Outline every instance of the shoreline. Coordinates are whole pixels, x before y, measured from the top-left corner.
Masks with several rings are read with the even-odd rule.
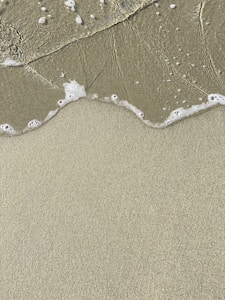
[[[134,299],[178,299],[201,298],[203,294],[218,299],[224,294],[224,269],[220,262],[225,262],[224,255],[223,229],[224,223],[223,202],[224,183],[225,113],[224,109],[215,109],[162,130],[148,128],[127,111],[100,103],[83,101],[67,107],[50,122],[38,130],[13,138],[2,138],[0,145],[0,160],[1,178],[0,183],[2,216],[0,221],[1,233],[3,288],[0,295],[4,298],[55,299]]]

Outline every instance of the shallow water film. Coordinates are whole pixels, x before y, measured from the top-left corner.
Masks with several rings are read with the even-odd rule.
[[[0,93],[0,134],[17,135],[38,128],[57,114],[65,105],[85,98],[112,103],[131,110],[142,122],[151,127],[162,128],[187,117],[215,106],[225,105],[225,75],[225,64],[223,59],[225,39],[224,1],[170,0],[147,1],[119,0],[94,0],[78,1],[68,0],[44,1],[11,0],[0,2],[0,72],[1,76]]]

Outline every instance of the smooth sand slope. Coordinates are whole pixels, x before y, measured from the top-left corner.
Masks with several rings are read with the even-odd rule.
[[[50,122],[40,129],[16,138],[1,138],[0,149],[0,173],[1,217],[0,221],[1,269],[2,285],[0,292],[0,299],[83,299],[87,300],[106,299],[147,299],[224,299],[224,230],[225,126],[225,110],[216,109],[163,130],[153,130],[142,124],[135,116],[120,108],[102,103],[81,101],[68,107]]]

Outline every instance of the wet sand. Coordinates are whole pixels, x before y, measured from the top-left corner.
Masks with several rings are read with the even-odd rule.
[[[9,138],[1,137],[0,150],[0,163],[1,177],[0,184],[1,206],[0,233],[1,249],[1,269],[2,285],[0,294],[2,299],[138,299],[142,300],[155,299],[223,299],[225,291],[224,280],[224,187],[225,111],[219,108],[196,117],[188,119],[164,130],[154,130],[141,123],[136,117],[125,110],[109,104],[85,101],[69,105],[50,122],[38,130],[19,137]]]
[[[222,14],[224,5],[222,0],[216,2],[211,0],[200,2],[196,0],[185,1],[181,0],[175,6],[171,8],[172,0],[147,1],[118,1],[110,1],[102,8],[93,1],[78,5],[75,12],[47,1],[48,12],[41,12],[40,7],[27,1],[12,2],[2,15],[0,27],[3,38],[2,52],[4,60],[9,55],[14,59],[21,61],[24,65],[13,69],[1,66],[1,99],[0,124],[10,124],[19,135],[32,119],[44,124],[49,111],[59,109],[58,101],[64,97],[63,83],[75,80],[84,86],[90,98],[93,93],[98,94],[99,100],[110,101],[113,94],[123,106],[126,106],[135,112],[138,117],[148,125],[158,127],[165,127],[174,121],[187,115],[187,110],[191,110],[190,114],[196,113],[202,105],[204,109],[219,104],[214,98],[208,106],[204,107],[204,103],[208,103],[209,94],[218,94],[225,95],[225,68],[222,58],[224,54],[224,23]],[[51,14],[46,25],[38,25],[38,16]],[[74,20],[78,13],[83,17],[84,23],[79,26]],[[90,18],[91,12],[96,13],[96,18]],[[14,18],[16,9],[19,11],[18,18]],[[219,103],[225,105],[225,96]],[[7,43],[13,43],[9,48]],[[25,23],[26,16],[30,16]]]
[[[0,61],[9,56],[15,60],[19,60],[24,63],[28,63],[57,51],[67,44],[69,44],[77,40],[85,38],[110,27],[126,19],[142,8],[152,3],[155,0],[120,0],[106,1],[106,5],[101,6],[99,0],[86,0],[85,2],[75,1],[75,7],[71,6],[66,6],[63,1],[58,0],[54,1],[45,0],[47,1],[9,0],[1,4],[2,8],[0,12],[0,32],[1,36]],[[76,24],[75,19],[78,14],[82,16],[83,26]],[[43,25],[38,24],[40,17],[44,17],[46,21]],[[90,14],[94,14],[95,18],[90,18]],[[46,9],[43,12],[42,8]]]

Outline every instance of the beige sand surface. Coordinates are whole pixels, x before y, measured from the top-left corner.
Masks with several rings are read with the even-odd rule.
[[[108,104],[81,101],[66,108],[55,118],[39,130],[14,138],[1,138],[0,149],[0,172],[1,220],[0,218],[1,268],[2,285],[0,291],[0,299],[76,299],[80,300],[123,299],[174,299],[224,299],[225,292],[224,277],[225,258],[224,247],[224,228],[225,128],[225,110],[219,108],[182,122],[164,130],[153,130],[144,125],[132,114],[120,108]]]

